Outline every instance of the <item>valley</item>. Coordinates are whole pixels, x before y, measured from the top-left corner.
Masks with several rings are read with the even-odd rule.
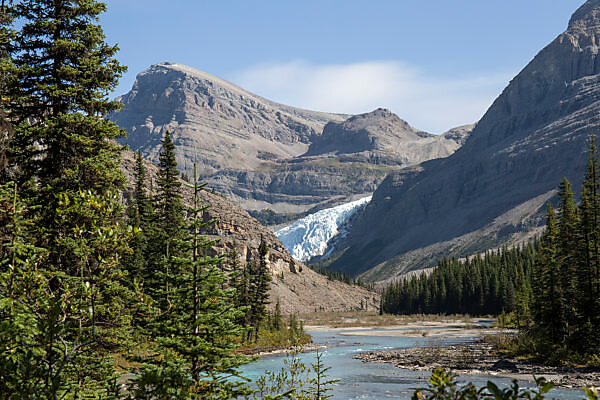
[[[0,399],[226,400],[419,399],[598,399],[600,376],[600,0],[577,0],[567,24],[566,3],[480,2],[475,5],[386,1],[340,7],[314,1],[265,3],[175,2],[166,7],[139,0],[10,0],[0,4]]]

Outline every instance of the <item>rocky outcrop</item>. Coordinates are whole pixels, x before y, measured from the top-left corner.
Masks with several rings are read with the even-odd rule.
[[[333,264],[334,268],[357,274],[373,268],[369,273],[371,279],[390,278],[408,269],[429,266],[435,263],[438,254],[463,255],[504,243],[509,243],[544,224],[539,211],[565,175],[577,189],[580,185],[587,159],[585,152],[589,136],[600,132],[600,59],[598,54],[600,39],[600,0],[586,2],[573,16],[566,31],[540,52],[510,83],[478,123],[464,145],[450,157],[422,163],[419,171],[413,174],[391,173],[374,193],[373,200],[353,226],[347,251]]]
[[[268,208],[282,214],[291,214],[297,217],[371,194],[389,173],[424,161],[448,156],[461,146],[474,125],[459,127],[440,135],[432,135],[415,129],[388,110],[378,109],[372,112],[355,116],[341,123],[331,122],[326,125],[321,136],[314,136],[307,154],[291,159],[282,159],[266,162],[252,171],[222,170],[206,178],[209,185],[244,207],[253,210]]]
[[[258,257],[258,249],[262,238],[269,246],[268,264],[273,280],[270,291],[271,307],[279,300],[283,313],[307,313],[316,311],[339,311],[356,310],[362,307],[374,311],[379,305],[379,296],[360,287],[348,285],[337,281],[329,281],[326,276],[319,274],[295,260],[291,256],[274,234],[263,226],[243,209],[221,195],[204,190],[200,194],[201,202],[209,206],[202,217],[207,221],[214,220],[212,227],[202,233],[209,239],[220,239],[212,249],[213,255],[226,253],[231,254],[235,246],[239,257],[239,264],[243,266],[248,258]],[[131,189],[135,176],[135,152],[125,151],[122,158],[122,166]],[[156,180],[158,167],[149,161],[145,161],[149,185]],[[189,202],[193,194],[189,187],[184,187],[184,199]]]
[[[118,99],[124,106],[110,118],[129,133],[125,141],[134,150],[140,150],[148,158],[156,162],[161,147],[160,142],[166,130],[170,131],[177,149],[176,154],[180,169],[190,172],[195,161],[201,166],[201,174],[205,176],[222,169],[253,170],[265,160],[298,156],[307,151],[312,136],[320,134],[324,125],[330,121],[342,121],[348,116],[309,111],[278,104],[248,92],[226,81],[202,71],[177,63],[160,63],[139,74],[131,91]]]
[[[120,99],[124,108],[110,117],[129,133],[124,142],[153,161],[157,161],[161,139],[166,129],[171,132],[176,146],[176,156],[180,169],[190,175],[194,161],[198,164],[200,177],[212,188],[249,210],[255,211],[267,209],[280,216],[274,220],[281,222],[288,216],[301,215],[371,194],[389,172],[433,158],[445,157],[455,151],[469,132],[467,128],[438,136],[418,131],[390,111],[382,109],[348,118],[344,115],[307,111],[275,103],[250,93],[230,83],[204,72],[180,64],[160,63],[139,74],[131,91]]]
[[[436,135],[417,130],[388,110],[380,108],[372,112],[353,116],[342,122],[330,122],[324,127],[322,135],[315,137],[305,156],[323,155],[328,153],[340,155],[353,155],[356,160],[360,159],[374,164],[405,165],[413,165],[427,160],[446,157],[454,152],[462,143],[463,136],[468,135],[468,129],[455,129],[452,134]]]
[[[316,155],[328,153],[346,154],[351,153],[358,153],[368,151],[380,151],[386,153],[397,154],[398,143],[412,141],[435,136],[415,129],[387,109],[380,108],[368,113],[353,116],[342,122],[329,122],[324,128],[321,136],[314,138],[306,155]]]

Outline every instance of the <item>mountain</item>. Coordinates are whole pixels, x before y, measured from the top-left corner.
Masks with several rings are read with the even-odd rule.
[[[545,48],[512,80],[478,123],[463,146],[448,158],[425,162],[416,168],[391,173],[377,189],[370,204],[354,223],[344,253],[330,267],[355,274],[364,273],[365,277],[375,280],[391,278],[407,270],[434,265],[437,258],[447,255],[462,256],[503,244],[515,243],[540,230],[544,223],[541,209],[555,194],[555,189],[564,175],[579,189],[587,161],[586,150],[589,136],[600,131],[600,0],[587,2],[573,14],[566,31]]]
[[[274,307],[278,299],[283,313],[309,313],[317,311],[344,311],[355,310],[365,307],[370,310],[376,310],[379,305],[379,295],[357,286],[353,286],[337,281],[332,281],[295,260],[272,232],[264,227],[240,207],[218,194],[203,190],[200,194],[201,202],[209,206],[202,217],[207,221],[216,220],[211,229],[202,233],[209,239],[219,239],[218,243],[213,249],[214,254],[232,253],[234,246],[238,252],[240,265],[245,265],[248,253],[253,257],[257,257],[261,238],[265,240],[269,249],[267,257],[270,273],[273,278],[270,291],[270,308]],[[122,168],[127,178],[130,193],[133,189],[135,178],[135,152],[125,151],[122,156]],[[146,160],[145,165],[147,170],[148,186],[155,182],[159,167]],[[184,185],[184,201],[191,202],[192,190]],[[321,295],[328,292],[328,296]]]
[[[152,160],[156,160],[161,148],[160,142],[166,129],[170,131],[177,150],[177,160],[182,170],[191,170],[194,160],[201,166],[204,175],[227,168],[234,169],[252,169],[260,165],[263,159],[289,158],[303,154],[307,150],[312,136],[320,133],[327,122],[343,120],[348,116],[308,111],[275,103],[248,92],[226,81],[202,71],[184,65],[166,62],[154,65],[138,75],[131,91],[117,99],[124,105],[120,111],[112,115],[111,119],[128,132],[126,142],[132,148],[139,151]]]
[[[202,71],[181,64],[160,63],[139,74],[131,91],[118,99],[124,107],[110,117],[129,133],[123,142],[153,161],[157,161],[161,139],[165,130],[171,131],[176,148],[176,157],[181,170],[191,175],[193,163],[198,162],[200,177],[212,188],[249,210],[264,222],[279,223],[327,207],[371,194],[388,173],[404,166],[449,155],[460,146],[469,132],[468,127],[456,130],[450,135],[431,135],[413,128],[388,110],[381,109],[355,116],[309,111],[279,104],[248,92],[226,81]]]
[[[387,109],[380,108],[372,112],[353,116],[342,122],[333,121],[326,124],[321,135],[314,138],[305,156],[314,156],[328,153],[342,155],[354,154],[357,160],[361,158],[376,164],[405,165],[417,164],[425,160],[446,157],[459,148],[462,143],[464,136],[453,136],[449,134],[435,135],[420,131],[414,128]],[[468,126],[453,132],[468,132]]]

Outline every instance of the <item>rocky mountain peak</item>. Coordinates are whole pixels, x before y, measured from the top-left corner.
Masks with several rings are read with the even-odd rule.
[[[265,210],[292,216],[317,208],[328,207],[341,203],[356,195],[367,196],[390,170],[451,154],[463,143],[453,138],[429,135],[415,129],[388,110],[380,109],[356,116],[310,111],[277,103],[249,92],[225,80],[186,65],[174,63],[158,63],[140,73],[131,91],[120,98],[123,108],[110,118],[129,133],[123,142],[153,161],[157,161],[165,131],[171,131],[179,170],[190,176],[196,162],[200,178],[212,188],[234,200],[247,209],[259,212]],[[267,213],[263,221],[275,224],[280,222],[279,218],[271,219]],[[302,157],[310,148],[315,150],[315,157]]]
[[[200,173],[204,176],[223,169],[252,169],[261,164],[265,154],[272,158],[289,158],[303,154],[307,149],[311,137],[320,134],[327,121],[343,121],[349,116],[310,111],[279,104],[248,92],[225,80],[188,66],[174,63],[162,63],[153,65],[138,75],[132,90],[119,99],[123,105],[122,109],[111,116],[112,120],[129,132],[124,142],[134,149],[139,150],[151,160],[157,161],[161,145],[160,141],[166,129],[171,132],[176,146],[176,156],[180,168],[190,173],[195,160],[201,168]]]
[[[319,137],[315,137],[306,155],[315,155],[333,152],[340,154],[356,153],[368,151],[380,151],[392,154],[396,152],[402,142],[419,140],[433,135],[415,129],[388,109],[380,108],[373,111],[353,116],[342,122],[330,122],[324,127],[323,134]]]
[[[598,27],[600,20],[600,0],[589,0],[581,6],[572,16],[569,22],[569,29],[579,29],[587,27]]]
[[[600,0],[593,0],[586,3],[575,12],[566,30],[537,54],[529,64],[512,80],[478,123],[461,149],[447,158],[423,163],[412,174],[405,171],[391,173],[375,192],[371,203],[353,225],[348,249],[331,267],[357,273],[373,267],[368,274],[374,279],[392,276],[408,268],[433,265],[440,256],[450,254],[463,256],[522,239],[538,229],[543,220],[543,206],[552,196],[561,179],[566,177],[579,189],[586,164],[586,148],[589,137],[600,129]]]
[[[408,123],[389,110],[384,108],[378,108],[376,110],[366,113],[356,115],[349,118],[345,121],[341,123],[342,127],[348,130],[358,130],[363,129],[371,132],[375,135],[382,132],[390,132],[400,137],[407,139],[415,139],[419,137],[418,133],[422,133],[409,125]],[[332,127],[331,122],[328,126]],[[326,125],[325,129],[329,128]]]

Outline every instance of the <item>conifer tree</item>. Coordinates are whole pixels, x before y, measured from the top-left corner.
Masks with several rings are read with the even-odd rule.
[[[547,210],[547,228],[541,242],[540,256],[537,262],[536,269],[536,323],[540,333],[540,337],[545,339],[550,346],[562,343],[564,339],[564,324],[565,318],[563,305],[561,301],[564,297],[562,291],[559,258],[559,245],[558,240],[559,234],[556,214],[551,203],[548,203]]]
[[[330,367],[325,367],[322,359],[324,354],[317,349],[315,357],[316,357],[316,362],[311,365],[315,376],[310,380],[311,386],[308,392],[314,399],[323,400],[331,398],[333,396],[327,393],[333,390],[331,386],[340,381],[337,379],[331,379],[328,374]]]
[[[159,168],[156,191],[153,201],[153,210],[147,224],[149,228],[147,232],[146,270],[143,274],[146,286],[155,290],[165,282],[159,282],[156,272],[162,270],[164,258],[183,256],[183,250],[180,245],[185,234],[185,225],[184,221],[185,211],[182,201],[182,185],[180,181],[174,152],[175,148],[168,130],[162,143],[162,149],[159,155]]]
[[[162,398],[171,394],[183,399],[234,398],[248,392],[241,379],[233,379],[239,376],[238,367],[246,361],[244,357],[235,353],[233,339],[241,335],[244,329],[237,323],[242,312],[234,303],[234,289],[222,289],[227,278],[219,267],[222,257],[210,257],[205,254],[216,243],[201,236],[200,232],[212,225],[213,221],[203,221],[202,214],[206,207],[199,204],[199,193],[201,189],[195,172],[193,186],[194,192],[193,204],[188,211],[189,216],[183,238],[177,244],[183,255],[177,256],[167,253],[161,262],[162,269],[159,274],[162,284],[153,293],[158,305],[149,324],[151,333],[159,346],[156,357],[149,360],[132,387],[136,399],[147,398]]]
[[[128,222],[135,230],[131,244],[132,254],[128,255],[124,261],[132,279],[139,281],[143,280],[144,276],[147,272],[148,246],[148,238],[151,234],[153,219],[152,209],[148,195],[146,184],[146,170],[141,152],[138,152],[136,157],[135,178],[135,188],[127,210]]]
[[[182,202],[182,192],[175,154],[175,147],[172,141],[170,133],[166,131],[164,140],[162,142],[162,150],[159,156],[159,161],[158,192],[156,198],[158,221],[161,238],[161,244],[173,244],[176,240],[181,239],[184,229],[184,208]]]
[[[576,278],[579,267],[578,263],[580,254],[579,249],[579,241],[580,225],[579,216],[570,182],[565,177],[559,187],[559,216],[558,237],[557,239],[559,244],[557,257],[560,266],[561,292],[561,297],[556,301],[559,301],[565,317],[564,323],[569,325],[569,329],[575,327],[577,315],[576,299],[578,295],[577,290],[577,282]]]
[[[27,203],[31,205],[28,218],[36,221],[37,233],[28,238],[32,245],[46,250],[46,260],[37,271],[45,277],[49,290],[39,294],[39,305],[44,311],[36,314],[35,329],[39,329],[37,344],[30,349],[38,355],[36,367],[43,375],[39,384],[42,395],[49,398],[64,396],[108,396],[113,389],[107,379],[114,371],[107,354],[118,349],[128,328],[128,316],[124,305],[129,293],[124,286],[120,262],[128,236],[119,220],[122,212],[117,195],[125,179],[120,170],[120,147],[112,140],[122,135],[122,130],[104,117],[119,106],[107,98],[125,69],[113,58],[118,47],[106,45],[101,27],[97,23],[99,14],[105,10],[105,4],[94,0],[14,0],[7,9],[3,3],[0,73],[2,77],[2,109],[15,132],[9,139],[6,152],[9,165]],[[13,24],[7,29],[6,21]]]
[[[274,331],[279,331],[282,327],[283,320],[282,316],[280,302],[278,298],[277,300],[273,317],[273,323],[272,323]]]
[[[29,236],[33,227],[33,221],[27,219],[27,210],[18,193],[16,183],[0,186],[0,358],[0,398],[14,398],[18,395],[22,398],[31,398],[40,393],[39,383],[46,374],[40,362],[40,357],[35,350],[39,350],[38,341],[42,331],[37,323],[37,313],[48,311],[45,307],[51,294],[44,290],[48,285],[48,278],[39,272],[45,260],[45,251],[32,245],[29,241]]]
[[[3,2],[0,5],[0,184],[6,184],[13,179],[16,166],[9,158],[9,145],[14,134],[13,127],[7,113],[7,108],[11,99],[6,94],[6,84],[8,81],[8,75],[5,70],[10,60],[9,54],[10,44],[14,39],[15,32],[13,11],[8,2]]]
[[[583,183],[580,210],[581,215],[580,234],[580,242],[578,247],[580,251],[580,258],[575,277],[577,278],[577,304],[579,311],[579,326],[580,330],[576,336],[575,343],[579,343],[581,347],[589,349],[600,348],[600,340],[593,332],[592,326],[600,327],[600,216],[600,180],[598,168],[598,150],[595,143],[595,137],[592,136],[590,146],[588,150],[588,162]]]
[[[258,333],[260,324],[266,314],[266,306],[269,302],[269,298],[268,294],[271,278],[269,274],[267,262],[268,246],[262,237],[259,247],[259,259],[258,263],[254,262],[249,263],[249,273],[250,277],[249,288],[249,307],[248,314],[249,324],[253,330],[248,332],[248,340],[252,339],[256,342],[258,338]]]

